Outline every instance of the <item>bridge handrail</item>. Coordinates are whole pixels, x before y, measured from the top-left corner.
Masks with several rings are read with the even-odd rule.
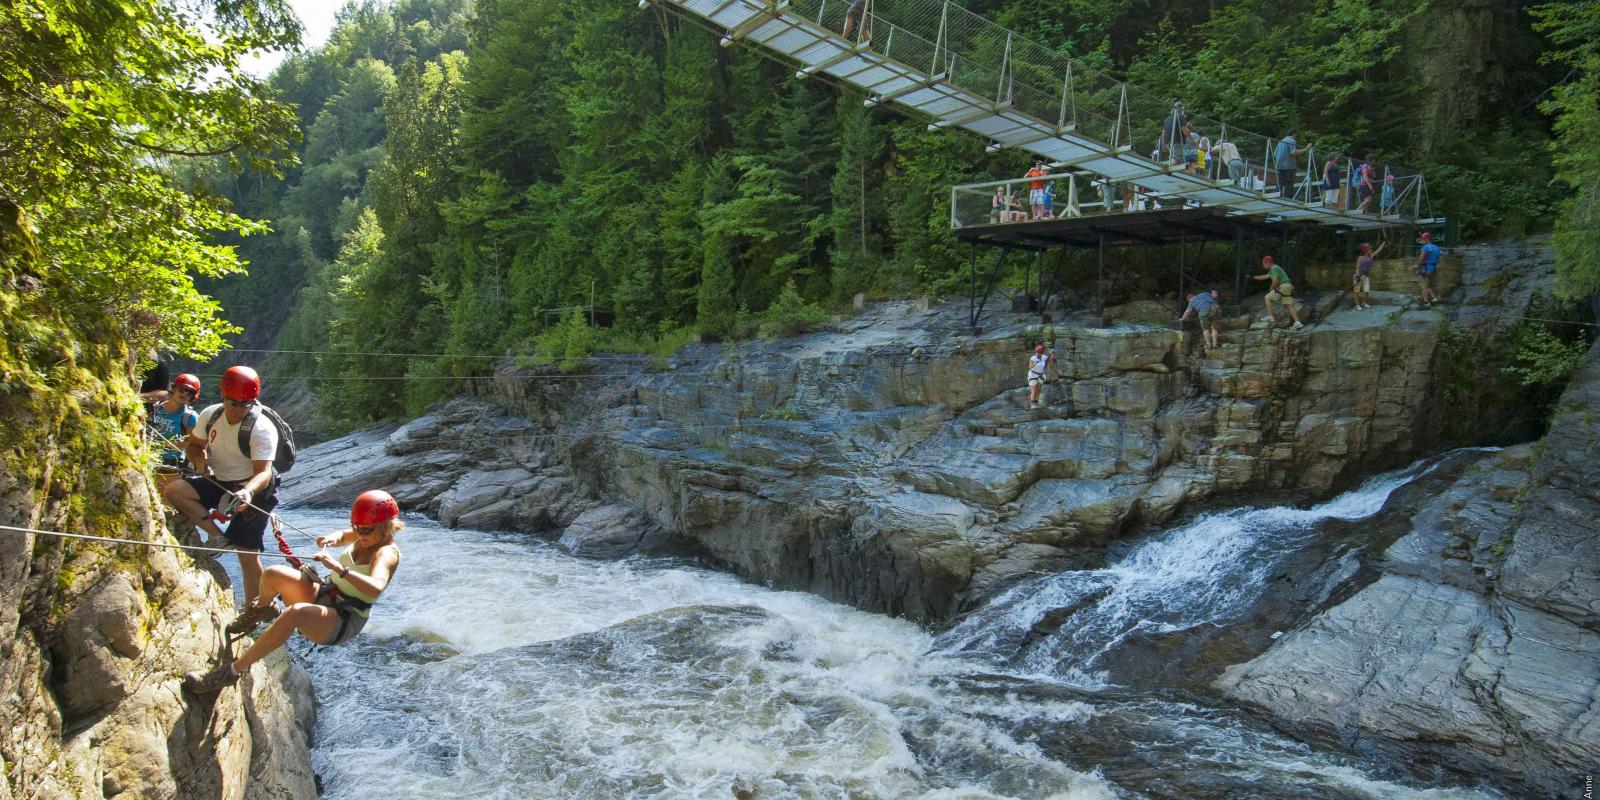
[[[863,46],[992,103],[1032,117],[1115,148],[1130,146],[1133,152],[1159,162],[1193,165],[1197,149],[1168,135],[1176,101],[1160,99],[1009,30],[949,0],[862,0],[865,8],[851,38],[871,36]],[[1238,149],[1243,164],[1271,188],[1278,183],[1276,151],[1283,141],[1184,110],[1189,129],[1210,138],[1213,148],[1225,140]],[[1424,176],[1417,171],[1379,162],[1376,172],[1396,176],[1390,215],[1398,221],[1432,216]],[[767,0],[825,28],[842,32],[851,0]],[[1296,160],[1293,195],[1309,205],[1321,205],[1322,160],[1332,148],[1312,147]],[[1359,207],[1358,191],[1349,186],[1336,202],[1343,211]],[[1341,173],[1347,183],[1358,162],[1343,155]],[[1378,185],[1369,208],[1381,203],[1382,184]]]

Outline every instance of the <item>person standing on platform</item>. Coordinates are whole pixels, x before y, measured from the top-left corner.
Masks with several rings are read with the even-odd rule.
[[[1275,306],[1281,304],[1285,307],[1293,320],[1292,330],[1298,330],[1305,327],[1298,316],[1292,296],[1293,287],[1285,270],[1274,263],[1274,256],[1268,255],[1263,257],[1261,265],[1266,272],[1262,275],[1254,276],[1253,280],[1270,280],[1271,284],[1264,300],[1270,325],[1276,323]]]
[[[1338,200],[1339,180],[1340,173],[1337,162],[1337,154],[1329,156],[1324,165],[1322,171],[1323,206],[1336,207],[1340,205]]]
[[[1276,170],[1280,195],[1285,198],[1292,198],[1296,193],[1295,189],[1296,177],[1299,168],[1297,156],[1306,152],[1310,147],[1298,147],[1296,136],[1296,129],[1290,129],[1283,139],[1279,142],[1275,151],[1274,165]]]
[[[1039,178],[1030,182],[1030,192],[1029,196],[1031,219],[1037,220],[1043,218],[1044,210],[1044,192],[1047,181],[1041,179],[1049,174],[1042,157],[1035,159],[1033,166],[1024,176],[1030,178]]]
[[[1179,164],[1190,132],[1186,114],[1181,101],[1175,101],[1169,114],[1163,123],[1162,140],[1158,149],[1158,161],[1162,155],[1172,164]]]
[[[1368,213],[1374,196],[1376,192],[1375,167],[1373,161],[1374,157],[1370,153],[1358,168],[1357,188],[1359,201],[1358,213]]]
[[[1245,166],[1238,149],[1234,143],[1224,137],[1219,139],[1213,147],[1213,160],[1219,164],[1226,164],[1230,181],[1237,185],[1241,185],[1245,175]]]

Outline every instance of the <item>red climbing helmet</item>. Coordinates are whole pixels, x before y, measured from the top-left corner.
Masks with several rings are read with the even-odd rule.
[[[352,525],[363,526],[373,525],[398,517],[399,509],[396,500],[384,490],[370,490],[359,495],[352,506],[350,520]]]
[[[1421,239],[1426,242],[1431,241],[1432,237],[1432,231],[1423,231],[1420,235]]]
[[[175,388],[185,388],[189,390],[193,396],[198,397],[201,390],[201,382],[197,376],[189,373],[184,373],[177,376],[173,380],[171,385]]]
[[[1262,265],[1269,265],[1274,263],[1274,257],[1270,255],[1267,255],[1262,258]]]
[[[1046,347],[1042,344],[1038,344],[1035,348],[1035,354],[1044,354],[1046,351]]]
[[[261,382],[259,375],[252,368],[244,366],[234,366],[226,370],[221,379],[221,393],[223,397],[238,401],[253,400],[260,396]]]
[[[1362,253],[1371,253],[1373,249],[1372,244],[1364,242],[1360,244],[1359,248]]]

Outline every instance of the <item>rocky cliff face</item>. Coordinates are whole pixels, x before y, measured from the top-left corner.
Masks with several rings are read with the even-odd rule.
[[[1600,715],[1593,700],[1600,691],[1600,569],[1593,554],[1600,537],[1600,487],[1592,469],[1600,458],[1600,350],[1598,346],[1562,399],[1548,435],[1539,443],[1510,448],[1485,458],[1413,512],[1411,530],[1386,550],[1377,579],[1282,638],[1263,655],[1228,670],[1217,682],[1217,688],[1296,723],[1333,730],[1347,740],[1367,740],[1378,747],[1397,741],[1490,771],[1534,793],[1575,797],[1600,757]]]
[[[307,679],[284,658],[268,661],[214,701],[198,701],[180,692],[180,674],[202,665],[221,648],[223,621],[232,615],[231,600],[215,579],[176,551],[59,538],[11,530],[0,531],[0,697],[0,755],[5,775],[0,798],[313,798],[316,794],[306,745],[311,709]],[[11,209],[0,228],[0,525],[168,543],[150,482],[138,460],[141,414],[126,381],[127,361],[110,321],[82,341],[75,339],[56,311],[49,279],[28,269],[38,258]]]
[[[480,392],[496,404],[459,400],[403,427],[378,429],[319,447],[321,468],[297,474],[287,493],[294,501],[339,503],[356,490],[385,484],[408,506],[435,513],[448,524],[543,530],[555,535],[603,503],[625,507],[597,518],[623,520],[628,510],[693,543],[745,577],[922,620],[945,619],[1021,574],[1067,562],[1140,524],[1162,522],[1189,504],[1245,490],[1325,494],[1363,474],[1404,462],[1436,442],[1434,360],[1444,318],[1439,312],[1405,311],[1401,295],[1381,295],[1373,310],[1339,309],[1337,295],[1326,295],[1316,313],[1318,323],[1299,332],[1267,328],[1256,305],[1226,323],[1223,346],[1207,354],[1172,326],[1072,318],[1038,331],[1030,317],[998,315],[977,338],[964,328],[965,305],[916,312],[907,304],[885,304],[825,332],[779,343],[689,347],[664,371],[644,361],[597,360],[577,379],[509,370]],[[1040,335],[1054,344],[1058,365],[1041,409],[1029,409],[1024,374],[1031,344]],[[569,542],[611,536],[626,524],[583,524]]]

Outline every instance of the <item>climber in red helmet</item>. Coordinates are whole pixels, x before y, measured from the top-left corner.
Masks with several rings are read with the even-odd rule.
[[[191,672],[184,677],[184,687],[197,694],[213,693],[237,681],[249,667],[285,643],[295,630],[317,645],[330,646],[342,644],[357,636],[366,624],[371,607],[386,588],[400,562],[400,552],[394,538],[404,527],[395,498],[383,490],[371,490],[360,495],[351,507],[350,527],[339,533],[317,538],[319,547],[349,546],[335,558],[321,551],[314,558],[332,573],[323,578],[308,566],[303,571],[279,564],[267,569],[262,578],[260,594],[249,608],[227,626],[230,633],[245,633],[264,621],[275,620],[237,661],[221,664],[207,672]],[[287,608],[280,615],[274,603],[281,597]]]
[[[279,430],[272,424],[259,424],[258,403],[262,383],[254,369],[237,365],[226,370],[221,380],[222,402],[202,410],[184,442],[186,456],[196,474],[168,483],[161,492],[168,503],[208,533],[207,546],[237,549],[246,598],[256,595],[262,569],[259,558],[269,513],[276,504],[276,477],[273,464],[280,442]],[[225,532],[210,515],[210,511],[232,508]]]

